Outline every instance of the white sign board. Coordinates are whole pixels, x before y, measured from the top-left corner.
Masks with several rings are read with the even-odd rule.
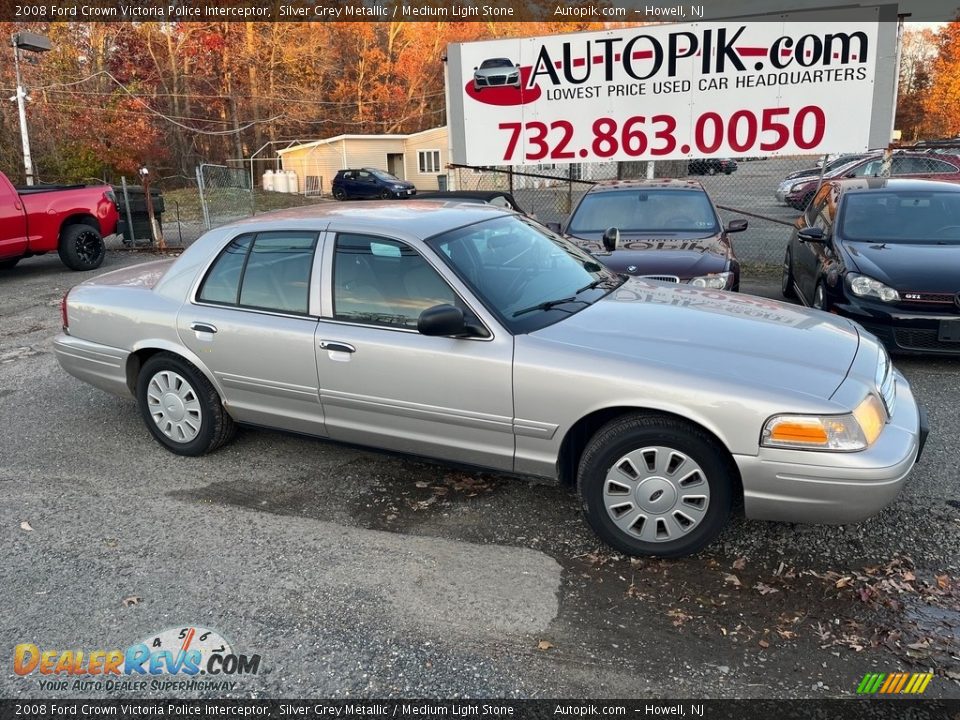
[[[890,42],[883,43],[880,21],[734,21],[646,26],[552,36],[452,44],[448,49],[448,101],[454,162],[471,165],[502,165],[851,152],[891,141],[892,72],[880,73],[885,88],[877,87],[881,48],[890,56]],[[885,116],[877,120],[875,104],[882,105]],[[887,96],[884,102],[874,103],[878,91]],[[894,55],[881,65],[895,67]]]

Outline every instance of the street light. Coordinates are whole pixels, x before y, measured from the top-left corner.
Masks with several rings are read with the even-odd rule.
[[[16,84],[16,98],[18,109],[24,160],[24,166],[27,186],[32,186],[34,182],[32,161],[26,120],[25,105],[26,92],[22,86],[19,63],[19,50],[41,53],[51,50],[51,43],[47,37],[29,32],[18,32],[11,35],[15,62]]]

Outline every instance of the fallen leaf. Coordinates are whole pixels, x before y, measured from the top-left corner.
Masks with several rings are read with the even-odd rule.
[[[940,589],[946,589],[949,585],[950,577],[947,573],[942,575],[936,575],[937,584]]]
[[[765,640],[760,640],[758,643],[759,646],[764,649],[769,648],[770,644]]]
[[[538,644],[538,649],[542,651],[547,651],[555,646],[547,640],[540,640]]]
[[[840,588],[849,587],[851,584],[852,576],[844,576],[837,580],[835,584],[835,588]]]
[[[741,587],[742,583],[736,575],[732,574],[728,574],[724,576],[724,581],[729,584],[731,584],[737,587]]]
[[[777,629],[777,633],[783,638],[789,640],[796,638],[797,633],[792,631],[781,629]]]
[[[20,528],[25,531],[30,532],[34,530],[28,521],[25,520],[20,523]]]
[[[763,583],[759,582],[753,587],[762,595],[766,595],[780,592],[779,590]]]
[[[742,570],[746,567],[747,563],[747,557],[738,557],[734,562],[732,566],[734,570]]]
[[[123,598],[122,602],[123,606],[128,607],[139,604],[142,599],[138,596],[133,595]]]
[[[425,481],[417,481],[414,485],[418,488],[427,488],[429,485],[429,483]]]
[[[916,650],[927,649],[930,645],[930,641],[925,639],[920,641],[913,643],[907,645],[908,648]]]

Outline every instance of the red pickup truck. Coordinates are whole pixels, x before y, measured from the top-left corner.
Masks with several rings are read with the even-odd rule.
[[[103,237],[117,232],[119,217],[115,195],[109,185],[41,186],[25,188],[15,188],[4,174],[0,171],[0,270],[12,268],[23,258],[57,250],[64,265],[74,270],[91,270],[100,266],[106,253]]]

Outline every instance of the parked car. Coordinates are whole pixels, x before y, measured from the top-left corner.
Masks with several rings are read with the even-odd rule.
[[[0,270],[13,268],[21,259],[56,251],[65,265],[72,270],[92,270],[102,265],[106,250],[103,238],[118,231],[118,218],[116,199],[111,187],[103,185],[43,185],[16,189],[4,174],[0,172]]]
[[[332,194],[337,200],[358,199],[371,199],[408,198],[416,195],[416,188],[412,183],[403,180],[386,171],[374,168],[340,170],[334,178],[332,185]]]
[[[775,196],[779,202],[786,204],[786,197],[792,187],[801,183],[813,180],[819,181],[822,175],[827,178],[835,171],[845,166],[851,166],[869,155],[862,153],[860,154],[847,154],[841,155],[828,162],[822,169],[819,163],[817,167],[807,168],[788,174],[780,184],[775,192]],[[877,153],[871,153],[870,156],[877,156]]]
[[[784,296],[800,298],[805,304],[854,319],[874,334],[893,352],[960,355],[960,185],[922,180],[871,178],[828,181],[796,223],[785,255],[782,285]]]
[[[893,154],[890,160],[889,176],[960,182],[960,157],[913,152],[898,152]],[[824,179],[831,179],[866,177],[878,177],[882,171],[884,160],[882,155],[872,154],[858,161],[850,163],[824,175]],[[790,187],[784,198],[787,204],[797,210],[805,209],[820,185],[820,177],[814,177],[809,179],[800,179]]]
[[[478,190],[474,191],[464,190],[462,191],[439,191],[422,193],[418,193],[418,199],[443,200],[450,202],[460,202],[489,204],[499,207],[508,208],[516,212],[526,214],[520,207],[512,194],[504,191],[486,191]]]
[[[695,175],[713,175],[721,173],[728,175],[737,170],[738,165],[735,160],[728,158],[701,158],[688,161],[688,174]]]
[[[715,538],[741,498],[749,518],[848,524],[872,515],[896,498],[920,452],[927,430],[907,382],[891,365],[881,345],[846,319],[770,300],[618,276],[577,247],[520,215],[490,206],[414,201],[349,207],[319,205],[264,215],[208,232],[176,259],[125,268],[74,287],[63,299],[63,331],[53,345],[65,371],[104,390],[136,398],[145,426],[162,446],[178,455],[195,456],[213,451],[230,439],[237,424],[264,426],[561,483],[576,484],[588,522],[603,539],[624,553],[677,556],[695,552]],[[190,466],[171,462],[168,472],[190,474]]]
[[[474,90],[479,92],[485,88],[510,86],[520,89],[520,66],[507,58],[493,58],[484,60],[479,66],[474,68],[473,83]]]
[[[740,267],[728,235],[747,229],[747,220],[734,219],[724,227],[708,194],[698,181],[656,179],[649,180],[608,181],[595,184],[581,199],[565,226],[548,222],[548,227],[562,233],[616,272],[712,289],[739,290]],[[616,231],[613,238],[608,231]]]

